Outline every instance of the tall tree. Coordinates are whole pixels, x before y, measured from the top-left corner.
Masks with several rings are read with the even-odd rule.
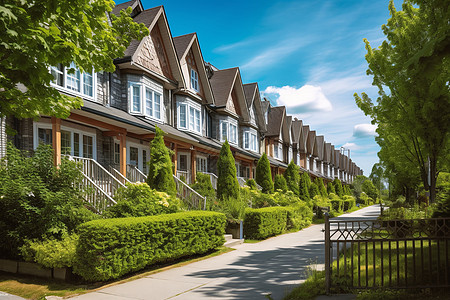
[[[450,76],[450,31],[448,23],[450,16],[448,1],[434,0],[405,0],[401,11],[397,11],[392,0],[388,4],[391,17],[382,28],[387,38],[378,49],[373,49],[367,40],[364,40],[367,52],[366,59],[369,65],[367,74],[373,76],[373,85],[377,87],[379,96],[376,105],[364,92],[361,96],[355,95],[356,103],[364,112],[372,118],[372,124],[378,124],[377,132],[380,136],[377,140],[381,147],[394,147],[403,149],[402,155],[397,155],[397,162],[385,155],[382,159],[389,162],[397,168],[406,163],[413,164],[419,171],[421,180],[425,188],[430,191],[430,200],[434,201],[436,181],[440,169],[448,163],[450,119],[450,92],[448,84]]]
[[[163,135],[164,137],[164,132],[157,126],[155,126],[156,132],[154,139],[150,142],[150,153],[151,155],[149,165],[149,171],[147,179],[147,182],[150,187],[159,191],[165,192],[171,195],[176,195],[176,185],[173,177],[172,168],[172,162],[170,156],[170,151],[165,145]]]
[[[343,197],[344,195],[344,193],[341,181],[337,178],[335,178],[332,183],[334,186],[335,191],[336,193],[339,197]]]
[[[237,179],[237,175],[235,163],[235,160],[231,152],[230,147],[228,141],[224,141],[226,142],[223,144],[220,152],[217,166],[218,170],[217,197],[223,200],[238,199],[239,193],[239,184]]]
[[[327,191],[326,189],[322,178],[317,178],[315,181],[316,185],[317,185],[321,196],[325,198],[326,197],[328,196]]]
[[[131,8],[126,11],[121,11],[119,17],[111,13],[115,3],[110,0],[80,0],[74,1],[52,0],[26,1],[12,0],[2,0],[0,5],[0,116],[15,116],[19,118],[37,117],[42,114],[60,117],[68,117],[71,108],[79,108],[83,100],[61,94],[49,84],[54,79],[49,70],[50,66],[55,66],[60,63],[68,68],[72,62],[83,71],[91,72],[93,67],[96,71],[104,70],[110,72],[115,70],[113,59],[123,57],[125,49],[133,39],[141,39],[148,34],[148,30],[144,24],[135,23],[130,16]]]
[[[262,192],[265,193],[272,193],[274,189],[274,187],[272,179],[270,167],[270,163],[265,152],[258,161],[256,171],[256,183],[258,183],[262,188]]]
[[[288,188],[285,177],[283,177],[283,175],[278,174],[275,176],[274,185],[274,190],[280,190],[284,192],[287,192]]]
[[[300,168],[291,160],[286,170],[283,175],[285,177],[288,189],[292,191],[295,195],[299,196],[299,190],[300,172]]]
[[[309,175],[307,172],[303,172],[300,177],[299,184],[299,196],[301,200],[308,201],[310,198],[309,189],[311,182]]]

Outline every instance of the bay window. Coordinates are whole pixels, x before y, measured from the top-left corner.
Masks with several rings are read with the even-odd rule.
[[[186,128],[186,117],[187,119],[186,109],[187,105],[183,104],[180,104],[179,107],[179,128]]]
[[[237,131],[237,126],[233,124],[230,124],[230,139],[229,139],[231,143],[237,143],[236,137]]]
[[[200,134],[201,132],[201,113],[200,108],[187,103],[178,103],[178,128],[188,130]]]
[[[153,90],[147,86],[141,83],[135,82],[129,82],[129,94],[130,100],[129,107],[129,112],[132,114],[136,114],[160,120],[161,118],[161,94]]]
[[[221,142],[225,142],[227,139],[229,143],[236,144],[238,143],[237,134],[237,125],[232,123],[228,121],[221,121],[220,124],[220,138]]]
[[[54,78],[50,84],[57,88],[72,94],[90,97],[91,98],[95,98],[95,91],[96,77],[94,72],[88,72],[82,73],[76,65],[72,62],[68,68],[60,64],[50,67],[50,72]]]
[[[256,132],[252,131],[244,131],[244,141],[243,146],[244,144],[244,149],[250,150],[254,152],[259,152],[258,149],[258,145]]]
[[[279,160],[283,160],[283,150],[282,143],[275,143],[274,146],[274,158],[278,159]]]

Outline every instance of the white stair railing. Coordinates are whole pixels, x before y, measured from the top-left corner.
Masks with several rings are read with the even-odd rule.
[[[86,192],[85,197],[85,201],[91,205],[91,206],[96,212],[101,214],[108,207],[117,203],[111,196],[106,193],[90,178],[86,174],[82,173],[83,177],[82,181],[79,183],[85,191]]]
[[[185,171],[177,170],[177,172],[176,177],[181,180],[183,181],[182,178],[183,176],[185,180],[186,185],[187,184],[191,184],[192,182],[191,177],[191,173],[187,171]]]
[[[109,166],[110,173],[115,176],[117,180],[118,180],[123,184],[130,183],[130,179],[129,181],[124,175],[123,177],[122,173],[115,168],[111,166]]]
[[[201,195],[200,194],[174,175],[173,176],[176,184],[177,192],[177,196],[185,201],[190,207],[196,209],[200,209],[198,208],[205,210],[206,208],[206,197],[205,197]]]
[[[127,178],[129,181],[130,182],[146,182],[147,176],[135,166],[133,165],[127,165]]]
[[[210,178],[212,186],[216,191],[217,189],[218,176],[216,174],[207,172],[205,172],[203,173],[210,176]]]

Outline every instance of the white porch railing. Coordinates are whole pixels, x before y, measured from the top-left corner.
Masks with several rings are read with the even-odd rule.
[[[207,172],[205,172],[203,173],[210,176],[210,178],[212,186],[215,190],[217,190],[217,186],[218,178],[216,174]]]
[[[130,183],[130,180],[124,176],[123,177],[122,173],[112,166],[110,166],[109,169],[111,174],[115,176],[117,180],[118,180],[123,184]]]
[[[97,213],[102,213],[106,208],[115,204],[116,203],[111,196],[106,193],[90,178],[86,174],[82,173],[83,177],[82,182],[78,183],[82,186],[86,193],[85,196],[85,201],[91,205]]]
[[[187,184],[192,184],[193,182],[192,183],[191,173],[189,171],[185,171],[177,170],[176,175],[176,177],[182,181],[182,177],[184,177],[186,185]]]
[[[127,165],[127,179],[132,182],[146,182],[147,176],[135,166],[133,165]]]
[[[205,197],[201,195],[189,186],[184,182],[174,175],[173,176],[176,184],[177,192],[177,196],[182,199],[192,208],[205,210],[206,208],[206,197]]]

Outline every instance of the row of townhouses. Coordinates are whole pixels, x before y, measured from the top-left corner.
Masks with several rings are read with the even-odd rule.
[[[209,173],[213,178],[217,172],[217,162],[222,143],[227,139],[236,161],[237,175],[241,179],[254,178],[257,161],[263,152],[267,153],[271,165],[272,175],[282,174],[291,160],[314,178],[321,177],[326,183],[337,177],[345,183],[351,183],[354,176],[362,174],[362,170],[347,156],[300,120],[287,115],[285,106],[275,107],[266,99],[261,99],[257,83],[243,84],[239,68],[219,69],[204,61],[198,38],[195,33],[172,37],[163,6],[144,10],[140,0],[133,0],[116,6],[112,13],[118,14],[120,10],[132,6],[132,16],[135,22],[143,23],[149,28],[150,34],[140,41],[134,40],[126,50],[124,57],[115,60],[116,69],[114,73],[100,72],[82,73],[78,70],[73,74],[67,72],[68,68],[61,65],[52,67],[50,71],[54,77],[52,85],[64,94],[81,97],[85,104],[79,109],[74,109],[68,118],[63,120],[49,116],[41,116],[40,120],[6,118],[1,124],[3,129],[0,134],[0,154],[4,155],[7,139],[11,140],[19,149],[33,151],[40,143],[52,144],[55,152],[55,163],[59,162],[62,155],[93,161],[104,169],[128,178],[132,169],[136,169],[145,174],[150,157],[149,144],[155,133],[155,125],[165,132],[165,143],[173,152],[174,176],[179,177],[183,176],[188,183],[194,182],[197,172]],[[16,135],[7,138],[4,130],[6,125],[16,130]]]

